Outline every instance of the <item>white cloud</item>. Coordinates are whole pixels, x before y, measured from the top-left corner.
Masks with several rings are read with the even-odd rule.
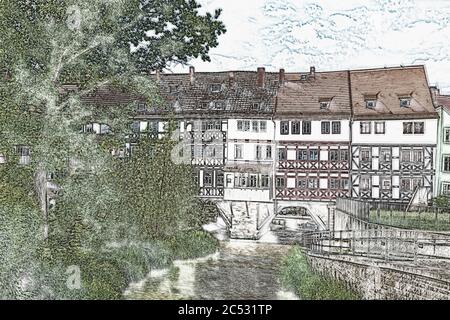
[[[315,65],[318,70],[326,70],[416,64],[426,64],[431,84],[438,83],[445,91],[450,92],[450,63],[449,59],[450,43],[450,0],[347,0],[343,1],[329,0],[246,0],[199,0],[203,7],[201,12],[212,11],[217,8],[223,8],[222,18],[229,32],[219,38],[219,46],[211,50],[212,63],[197,61],[190,62],[199,70],[207,71],[237,69],[253,70],[260,65],[274,71],[282,67],[290,71],[307,70],[310,65]]]

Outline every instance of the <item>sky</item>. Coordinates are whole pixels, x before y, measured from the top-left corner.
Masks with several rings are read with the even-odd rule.
[[[210,50],[211,62],[196,60],[189,62],[199,71],[254,70],[260,66],[265,66],[267,71],[277,71],[282,67],[288,72],[309,70],[309,66],[315,66],[318,71],[420,64],[425,64],[430,84],[439,86],[444,93],[450,93],[450,0],[318,0],[314,1],[302,0],[197,0],[202,5],[201,12],[222,8],[223,12],[221,18],[227,29],[227,33],[219,38],[219,46]],[[188,71],[177,67],[175,71]]]

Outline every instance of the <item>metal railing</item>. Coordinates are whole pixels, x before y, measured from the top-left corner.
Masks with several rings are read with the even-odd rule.
[[[450,231],[450,208],[446,208],[434,206],[414,205],[410,205],[407,203],[400,203],[385,201],[364,202],[359,200],[351,199],[336,199],[336,209],[342,212],[364,221],[371,223],[400,228],[435,231]]]
[[[380,227],[382,228],[371,228],[363,230],[353,230],[331,231],[309,232],[304,233],[301,238],[300,244],[312,253],[324,255],[346,255],[359,256],[389,260],[405,260],[412,261],[425,258],[430,259],[450,259],[450,236],[440,234],[423,232],[415,230],[405,230]]]

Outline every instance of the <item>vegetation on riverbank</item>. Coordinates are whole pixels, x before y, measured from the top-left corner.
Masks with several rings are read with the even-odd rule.
[[[347,288],[344,283],[322,275],[318,274],[312,270],[307,261],[305,254],[297,247],[293,247],[283,262],[281,272],[281,281],[283,286],[288,289],[293,290],[295,294],[304,300],[356,300],[361,299],[361,296],[356,292]]]
[[[0,5],[0,43],[5,44],[0,51],[0,263],[0,299],[119,299],[129,282],[143,278],[151,268],[168,265],[174,259],[199,256],[214,251],[215,241],[201,230],[203,211],[198,203],[191,165],[172,161],[172,150],[175,142],[168,138],[177,125],[167,118],[167,137],[151,139],[139,122],[133,122],[140,108],[159,108],[167,113],[173,107],[163,102],[156,84],[148,74],[168,68],[173,62],[185,63],[196,56],[208,61],[208,50],[218,45],[218,36],[226,31],[219,18],[220,10],[202,15],[198,2],[154,0],[151,5],[142,0],[119,1],[65,0],[1,0]],[[130,50],[130,44],[134,44],[137,50]],[[150,46],[137,46],[146,41]],[[147,36],[153,30],[156,37]]]

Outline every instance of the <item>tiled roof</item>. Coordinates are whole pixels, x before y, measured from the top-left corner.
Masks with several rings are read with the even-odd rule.
[[[161,74],[158,83],[161,96],[169,108],[172,108],[175,112],[188,113],[215,114],[243,113],[254,114],[272,114],[274,108],[276,92],[278,87],[278,73],[265,73],[264,87],[257,85],[257,72],[239,71],[232,71],[230,72],[199,72],[194,74],[194,80],[191,84],[191,79],[190,74]],[[152,76],[156,81],[156,75]]]
[[[155,81],[164,106],[147,106],[147,111],[139,114],[144,117],[156,117],[170,113],[180,116],[227,117],[233,114],[248,117],[274,116],[279,118],[284,117],[292,117],[349,118],[353,115],[355,119],[436,118],[437,114],[434,108],[424,68],[423,66],[342,71],[316,72],[312,67],[310,73],[284,73],[264,72],[264,79],[261,78],[261,72],[255,71],[205,72],[195,72],[180,74],[153,74],[149,76]],[[145,101],[142,97],[134,96],[119,89],[105,87],[83,96],[83,102],[105,106],[127,104],[136,100]],[[410,107],[400,107],[400,98],[410,98]],[[375,108],[367,108],[365,99],[377,99]],[[77,90],[77,85],[64,85],[62,91]],[[278,79],[284,78],[280,86]],[[263,79],[264,85],[260,85]]]
[[[425,70],[423,66],[411,66],[409,67],[387,68],[360,70],[356,70],[350,71],[351,89],[353,108],[354,119],[387,118],[436,118],[437,114],[434,108]],[[366,100],[368,96],[375,97],[377,101],[375,108],[366,108]],[[400,107],[400,98],[410,98],[410,107]]]
[[[438,95],[437,98],[437,106],[442,106],[446,108],[448,110],[450,110],[450,95]]]
[[[286,80],[280,88],[278,93],[277,104],[275,113],[276,117],[290,116],[315,117],[331,117],[342,116],[350,118],[351,113],[348,76],[348,71],[337,71],[335,72],[317,72],[313,75],[305,74],[286,74]],[[320,102],[325,102],[329,101],[329,106],[325,108],[320,108]],[[301,75],[304,75],[304,80],[301,80]]]

